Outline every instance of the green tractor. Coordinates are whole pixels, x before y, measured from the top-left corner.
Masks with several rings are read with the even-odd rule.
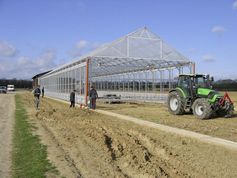
[[[168,101],[167,100],[168,108],[169,112],[176,115],[182,115],[187,111],[191,111],[197,118],[202,119],[208,119],[216,115],[222,116],[229,117],[233,114],[234,108],[233,103],[227,93],[223,95],[216,91],[212,89],[211,83],[213,82],[213,77],[210,79],[209,75],[197,74],[180,74],[178,78],[178,82],[177,87],[169,92]]]

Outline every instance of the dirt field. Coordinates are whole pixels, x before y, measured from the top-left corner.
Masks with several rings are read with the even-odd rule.
[[[237,177],[237,152],[212,145],[206,144],[190,139],[170,134],[154,129],[139,126],[130,122],[113,119],[108,116],[103,115],[86,110],[74,109],[70,109],[68,105],[64,104],[48,99],[43,99],[41,103],[41,108],[39,112],[36,112],[33,107],[33,99],[30,93],[24,93],[22,98],[26,106],[28,106],[28,110],[33,121],[38,124],[42,140],[49,145],[49,158],[59,169],[62,175],[66,177],[229,177]],[[138,105],[130,105],[134,108]]]
[[[12,131],[14,124],[14,114],[15,108],[14,95],[12,94],[0,94],[0,177],[2,177],[6,178],[10,177],[11,158],[10,154],[11,152],[12,138]]]
[[[101,109],[121,114],[127,115],[146,120],[175,127],[193,131],[209,135],[218,137],[237,142],[237,116],[236,111],[234,117],[226,119],[227,118],[215,118],[208,120],[200,120],[196,118],[191,114],[187,114],[182,116],[178,116],[172,115],[168,112],[166,105],[162,104],[152,104],[148,103],[136,104],[107,104],[99,103],[97,108]],[[237,92],[230,92],[229,94],[235,105],[237,108]]]

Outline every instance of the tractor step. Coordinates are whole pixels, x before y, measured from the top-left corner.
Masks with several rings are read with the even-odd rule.
[[[188,108],[190,108],[192,103],[191,98],[188,98],[185,103],[185,107]]]

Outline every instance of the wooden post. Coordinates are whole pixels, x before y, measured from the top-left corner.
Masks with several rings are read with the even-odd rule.
[[[86,72],[85,87],[85,105],[86,107],[88,102],[88,98],[89,84],[89,68],[90,58],[87,58],[86,61]]]
[[[192,73],[195,74],[195,62],[193,62],[192,65]]]

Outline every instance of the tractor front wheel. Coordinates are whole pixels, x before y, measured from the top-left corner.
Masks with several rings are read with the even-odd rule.
[[[168,108],[169,112],[176,115],[180,115],[184,114],[185,110],[184,112],[184,103],[178,92],[174,91],[170,93],[169,92],[168,101]]]
[[[213,111],[210,104],[207,99],[203,98],[198,98],[200,99],[196,99],[194,102],[192,107],[193,113],[197,118],[202,119],[209,119],[213,113]]]

